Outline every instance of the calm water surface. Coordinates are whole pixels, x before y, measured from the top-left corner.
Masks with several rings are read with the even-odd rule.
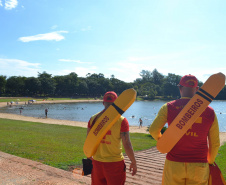
[[[0,112],[7,113],[20,114],[20,107],[23,107],[22,111],[22,115],[26,116],[37,117],[45,117],[45,111],[44,113],[45,108],[49,108],[48,115],[49,118],[65,120],[88,122],[90,117],[103,109],[103,104],[100,102],[92,102],[87,103],[75,103],[53,104],[42,104],[24,105],[20,105],[9,107],[0,108]],[[130,124],[130,125],[137,126],[139,125],[138,121],[141,117],[143,120],[143,125],[146,126],[151,124],[158,112],[161,107],[167,101],[137,101],[122,115],[127,118]],[[221,132],[226,132],[226,122],[225,124],[226,116],[226,101],[213,101],[210,105],[215,111],[217,115],[219,123],[219,128]]]

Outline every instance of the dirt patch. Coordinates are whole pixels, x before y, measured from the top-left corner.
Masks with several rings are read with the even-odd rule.
[[[38,162],[14,156],[6,153],[0,152],[0,178],[1,180],[0,185],[10,184],[11,185],[20,185],[25,184],[40,185],[68,185],[87,184],[91,184],[91,176],[82,176],[82,168],[77,168],[73,169],[73,167],[68,171],[66,171],[49,166],[43,164]],[[156,147],[147,150],[139,152],[135,152],[136,157],[138,166],[138,171],[136,175],[132,176],[129,171],[130,162],[127,156],[125,156],[125,160],[127,168],[127,172],[126,185],[143,185],[147,184],[154,185],[160,185],[161,181],[165,158],[165,154],[162,154],[157,151]]]
[[[30,184],[35,185],[69,185],[90,184],[90,179],[91,178],[82,176],[78,172],[74,171],[74,173],[66,171],[49,166],[45,165],[41,163],[22,158],[1,152],[0,153],[0,185],[26,185]]]

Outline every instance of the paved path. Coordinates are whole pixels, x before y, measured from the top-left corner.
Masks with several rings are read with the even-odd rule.
[[[72,172],[69,172],[52,167],[45,165],[41,163],[18,157],[8,154],[0,152],[0,185],[71,185],[90,184],[90,176],[86,177],[81,176],[81,170],[76,169]],[[125,156],[125,160],[127,167],[127,176],[126,185],[143,185],[147,184],[152,185],[161,185],[162,172],[164,166],[165,154],[162,154],[157,151],[156,147],[143,151],[137,152],[135,154],[137,161],[138,167],[138,171],[136,175],[132,177],[129,173],[129,160],[127,156]]]
[[[125,160],[127,168],[127,174],[126,185],[161,185],[162,175],[163,170],[164,166],[165,158],[166,155],[161,153],[157,151],[156,147],[143,151],[137,152],[136,151],[135,156],[137,161],[138,171],[136,175],[132,176],[129,172],[129,166],[130,162],[127,156],[126,155]]]
[[[88,177],[83,177],[75,171],[75,173],[68,172],[63,170],[48,166],[41,163],[22,158],[1,152],[0,153],[0,185],[71,185],[90,184],[90,178]]]

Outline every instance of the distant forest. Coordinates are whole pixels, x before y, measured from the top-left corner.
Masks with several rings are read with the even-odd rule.
[[[73,98],[86,97],[99,97],[103,96],[105,92],[110,91],[115,91],[118,95],[128,88],[133,88],[137,91],[137,95],[143,98],[148,100],[152,100],[157,98],[166,99],[175,99],[180,97],[179,91],[177,85],[182,77],[175,74],[169,73],[165,76],[158,72],[156,68],[153,71],[143,70],[140,73],[140,78],[137,78],[134,82],[128,83],[118,79],[113,75],[109,78],[105,78],[104,74],[101,73],[97,74],[92,74],[88,73],[85,77],[80,77],[75,73],[73,72],[67,75],[61,76],[53,76],[44,71],[43,73],[38,73],[38,77],[31,77],[15,76],[7,77],[0,74],[0,96],[5,97],[17,97],[21,96],[36,97],[69,97]],[[220,100],[226,100],[226,85],[215,99]],[[203,83],[199,81],[199,86],[201,87]]]

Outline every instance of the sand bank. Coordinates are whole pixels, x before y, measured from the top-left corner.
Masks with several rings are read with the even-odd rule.
[[[53,103],[51,104],[56,103],[69,103],[84,102],[101,102],[103,101],[98,99],[96,100],[93,99],[89,100],[76,100],[70,99],[72,100],[53,100],[37,101],[33,103],[36,104],[44,104]],[[0,107],[4,107],[7,106],[7,102],[0,102]],[[18,105],[24,105],[25,103],[25,101],[21,102],[18,102]],[[17,104],[13,103],[12,106]],[[26,103],[28,103],[27,101]]]

